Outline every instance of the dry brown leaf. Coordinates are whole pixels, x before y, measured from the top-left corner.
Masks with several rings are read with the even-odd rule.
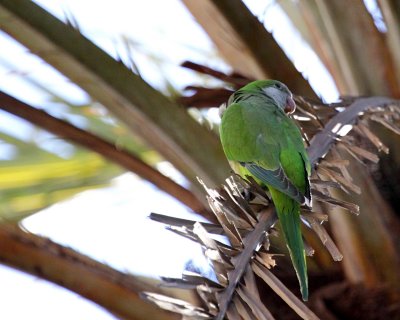
[[[252,262],[252,267],[255,273],[267,283],[287,304],[289,306],[303,319],[312,320],[319,320],[319,318],[287,288],[275,275],[266,268],[256,261]]]

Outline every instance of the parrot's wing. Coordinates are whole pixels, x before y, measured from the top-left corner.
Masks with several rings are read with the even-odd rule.
[[[292,183],[288,178],[285,173],[281,166],[275,170],[269,170],[262,167],[253,162],[251,163],[241,163],[249,172],[264,183],[271,186],[276,189],[287,195],[293,199],[301,204],[306,204],[304,205],[310,206],[311,199],[309,191],[307,195],[303,195]]]
[[[304,164],[306,180],[305,191],[304,196],[306,199],[306,203],[308,200],[308,204],[306,205],[310,206],[312,197],[311,194],[311,189],[309,177],[311,174],[311,165],[309,161],[308,156],[306,152],[302,153],[300,153]]]
[[[302,163],[305,170],[306,177],[310,177],[312,169],[306,149],[304,148],[304,144],[301,133],[300,129],[291,118],[286,121],[293,124],[291,125],[286,126],[286,131],[289,138],[292,142],[294,146],[294,147],[300,155],[301,157]],[[308,182],[306,193],[306,197],[310,192],[310,187]]]
[[[222,144],[228,159],[240,163],[253,175],[264,183],[286,194],[299,203],[310,205],[310,196],[308,180],[309,170],[309,162],[299,130],[293,122],[282,113],[277,106],[265,104],[254,103],[249,99],[231,105],[227,108],[223,116],[220,129]],[[305,192],[301,192],[295,185],[292,176],[286,171],[293,166],[293,158],[299,159],[296,168],[290,172],[293,176],[293,171],[298,175],[303,184],[307,179]],[[283,159],[282,154],[286,150],[287,156]]]

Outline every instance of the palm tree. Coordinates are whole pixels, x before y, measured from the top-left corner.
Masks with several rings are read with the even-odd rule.
[[[273,37],[240,0],[182,0],[185,5],[212,40],[221,55],[234,71],[231,75],[189,64],[191,68],[226,81],[223,87],[215,89],[192,87],[197,93],[190,99],[181,99],[180,103],[189,106],[216,107],[231,91],[250,79],[275,78],[285,82],[298,97],[298,104],[321,124],[338,123],[337,112],[332,112],[332,106],[365,112],[369,117],[361,118],[348,112],[344,119],[355,126],[353,132],[368,138],[371,143],[385,151],[387,146],[396,152],[382,156],[381,167],[361,164],[362,159],[377,160],[373,154],[358,147],[350,137],[331,150],[324,164],[318,160],[333,144],[325,145],[317,137],[318,128],[303,123],[305,132],[316,138],[308,151],[315,153],[316,173],[338,184],[347,191],[361,192],[358,196],[351,195],[351,200],[360,206],[360,217],[349,215],[337,206],[329,214],[329,230],[344,258],[339,268],[312,235],[306,234],[306,238],[315,250],[315,266],[311,266],[311,281],[319,282],[314,301],[309,307],[322,318],[339,318],[338,314],[346,314],[354,320],[357,316],[354,311],[361,301],[368,301],[359,318],[374,318],[373,309],[386,318],[395,310],[388,307],[397,298],[400,260],[399,221],[394,200],[398,195],[396,176],[400,159],[395,147],[398,143],[398,109],[394,106],[400,95],[400,68],[399,5],[397,1],[381,0],[376,2],[375,15],[371,15],[363,1],[280,1],[279,5],[328,70],[343,98],[341,105],[323,106],[310,84],[295,67]],[[16,186],[4,184],[3,217],[17,220],[82,189],[103,183],[123,170],[130,170],[172,195],[190,208],[215,222],[215,218],[205,204],[203,188],[198,184],[196,177],[200,177],[208,187],[216,188],[222,184],[230,172],[216,135],[193,119],[179,103],[155,90],[137,74],[105,53],[82,35],[77,29],[58,20],[35,4],[26,0],[0,0],[0,25],[3,30],[85,90],[94,100],[100,102],[117,121],[112,125],[105,125],[98,116],[85,113],[90,125],[87,130],[78,129],[70,123],[38,110],[4,93],[0,93],[1,108],[84,148],[68,161],[55,159],[35,145],[17,141],[8,135],[2,135],[1,139],[18,148],[27,157],[1,168],[0,174],[5,182],[8,174],[15,177],[24,163],[25,178]],[[71,250],[23,231],[14,223],[3,223],[0,227],[0,256],[3,263],[60,284],[104,306],[121,318],[136,319],[172,317],[141,301],[137,292],[155,290],[134,277],[119,273]],[[150,166],[158,160],[145,154],[152,149],[172,163],[191,183],[190,188],[183,188]],[[254,301],[265,295],[252,291],[253,302],[242,292],[226,284],[232,291],[218,307],[228,306],[232,298],[240,315],[244,318],[249,314],[248,306],[258,305],[267,320],[270,312]],[[303,318],[315,316],[264,269],[253,271],[268,283],[274,279],[275,291]],[[74,175],[69,168],[84,158],[93,170]],[[245,263],[234,273],[238,281],[244,276],[248,284],[255,283],[253,272],[247,272]],[[20,208],[11,204],[16,195],[40,200]],[[63,166],[72,173],[69,177],[59,177],[48,170],[56,166]],[[123,132],[128,137],[121,146],[114,132]],[[26,191],[33,173],[39,177],[28,193]],[[44,174],[50,175],[55,184],[43,183]],[[387,298],[375,305],[371,301],[378,296]],[[271,218],[263,221],[265,229],[275,221]],[[390,98],[370,98],[356,99],[361,96],[385,96]],[[337,191],[334,196],[347,200],[346,195]],[[323,202],[333,201],[320,193]],[[285,263],[280,275],[285,280]],[[378,16],[383,27],[378,29]],[[42,173],[35,167],[40,162]],[[120,167],[106,162],[104,157]],[[327,250],[337,250],[333,244]],[[75,277],[85,271],[85,277]]]

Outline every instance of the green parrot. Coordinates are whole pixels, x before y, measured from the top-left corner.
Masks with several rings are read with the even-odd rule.
[[[308,300],[308,282],[307,269],[304,245],[301,232],[300,205],[310,206],[311,198],[309,178],[311,171],[311,165],[306,152],[300,130],[291,118],[286,115],[295,111],[295,105],[292,95],[287,86],[277,80],[258,80],[250,83],[237,91],[231,96],[221,117],[220,135],[223,148],[227,158],[230,162],[233,169],[242,176],[249,175],[253,176],[257,182],[267,187],[270,191],[287,245],[293,265],[297,275],[303,300]]]

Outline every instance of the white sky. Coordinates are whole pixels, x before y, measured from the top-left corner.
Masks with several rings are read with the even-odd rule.
[[[25,220],[24,225],[33,232],[47,236],[55,241],[72,247],[81,252],[121,270],[139,274],[153,275],[180,276],[184,265],[190,258],[199,260],[200,250],[190,242],[163,230],[162,226],[147,219],[149,213],[154,212],[187,218],[187,210],[178,202],[129,173],[115,179],[110,187],[98,190],[84,192],[70,200],[56,205]],[[180,63],[187,59],[225,70],[229,69],[216,54],[214,48],[204,33],[194,21],[179,0],[157,0],[135,1],[115,0],[111,1],[37,0],[41,5],[61,18],[65,17],[65,12],[71,12],[85,35],[111,54],[126,59],[126,53],[121,37],[129,38],[133,44],[133,57],[145,79],[159,89],[165,88],[165,77],[171,81],[175,87],[180,88],[199,81],[195,74],[179,67]],[[115,319],[110,314],[74,294],[56,286],[4,267],[0,267],[0,299],[3,303],[0,309],[0,318],[13,320],[29,318],[52,319]],[[88,98],[86,94],[55,71],[5,35],[0,33],[0,89],[32,104],[58,111],[45,100],[49,97],[24,80],[26,74],[71,102],[84,103]],[[311,82],[326,100],[332,101],[338,97],[332,81],[314,54],[296,35],[288,20],[276,6],[265,7],[272,1],[246,0],[249,7],[265,21],[286,51],[294,54],[292,58],[299,70],[306,72]],[[22,138],[29,136],[31,127],[0,111],[0,128]]]

